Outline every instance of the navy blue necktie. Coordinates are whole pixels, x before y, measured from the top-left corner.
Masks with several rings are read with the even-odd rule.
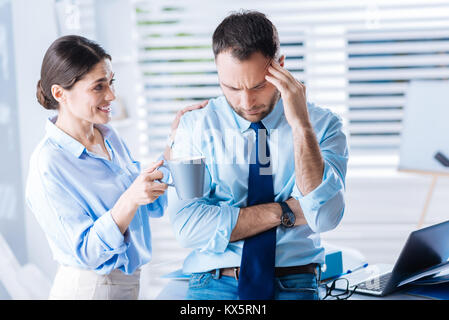
[[[243,249],[238,288],[239,298],[242,300],[268,300],[274,298],[274,278],[275,256],[276,234],[276,227],[269,230],[245,239]],[[251,127],[256,133],[256,148],[252,149],[256,151],[256,161],[251,161],[249,168],[248,191],[248,198],[247,205],[249,206],[266,203],[274,202],[274,195],[272,175],[270,169],[270,154],[266,137],[266,130],[261,122],[251,123]],[[262,149],[259,153],[259,147],[263,147],[263,141],[259,144],[259,134],[265,131],[265,137],[266,155]]]

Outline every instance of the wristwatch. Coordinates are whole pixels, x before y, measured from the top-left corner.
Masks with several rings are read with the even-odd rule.
[[[280,205],[282,210],[281,221],[281,225],[286,228],[290,228],[294,226],[296,218],[294,214],[286,202],[281,202],[279,203]]]

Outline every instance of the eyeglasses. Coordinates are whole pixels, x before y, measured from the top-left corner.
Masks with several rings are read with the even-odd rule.
[[[335,300],[345,300],[350,298],[354,293],[357,287],[358,286],[352,287],[354,288],[349,289],[349,281],[345,278],[340,278],[332,281],[330,285],[328,283],[324,283],[324,285],[326,290],[326,294],[325,295],[322,299],[326,299],[330,297],[334,299]]]

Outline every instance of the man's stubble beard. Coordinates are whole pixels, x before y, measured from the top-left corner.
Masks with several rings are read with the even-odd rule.
[[[279,100],[280,98],[280,94],[279,90],[276,89],[268,105],[269,106],[260,116],[260,118],[251,122],[256,122],[260,121],[265,118],[268,114],[270,114]],[[233,106],[229,101],[225,95],[226,99],[231,108],[241,117],[249,121],[245,116],[243,112]],[[261,107],[265,109],[265,105],[261,106],[257,106],[257,109]]]

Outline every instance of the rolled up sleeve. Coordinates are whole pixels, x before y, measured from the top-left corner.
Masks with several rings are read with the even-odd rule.
[[[231,234],[236,224],[240,210],[239,208],[226,205],[214,205],[209,203],[204,199],[194,201],[179,201],[170,206],[168,211],[175,234],[180,244],[184,247],[217,253],[221,253],[225,251],[229,243]]]
[[[44,181],[44,187],[41,196],[30,201],[35,203],[37,201],[41,202],[35,207],[39,207],[42,212],[36,213],[40,215],[47,215],[41,220],[52,220],[53,224],[47,223],[43,225],[47,235],[66,252],[70,252],[76,259],[80,265],[90,269],[112,269],[118,264],[122,262],[119,255],[127,250],[129,246],[128,231],[123,235],[113,219],[110,211],[103,213],[98,219],[94,219],[85,211],[77,200],[69,195],[69,191],[48,177]]]
[[[128,229],[123,235],[120,231],[117,225],[113,219],[110,211],[108,211],[95,221],[92,226],[92,229],[96,234],[103,247],[107,249],[108,253],[120,253],[126,250],[126,245],[128,241]]]
[[[345,206],[344,201],[344,186],[340,177],[335,173],[333,168],[325,161],[323,177],[321,184],[305,196],[303,196],[295,183],[292,196],[299,201],[309,227],[315,232],[319,233],[331,230],[335,228],[341,220],[343,216]]]
[[[324,166],[322,182],[313,190],[304,196],[298,188],[295,182],[291,196],[298,200],[300,204],[307,222],[312,231],[319,233],[334,229],[339,223],[343,217],[345,206],[344,196],[345,186],[345,180],[348,158],[348,150],[346,137],[342,130],[342,124],[339,117],[333,116],[327,127],[326,133],[320,140],[320,148],[324,162]]]

